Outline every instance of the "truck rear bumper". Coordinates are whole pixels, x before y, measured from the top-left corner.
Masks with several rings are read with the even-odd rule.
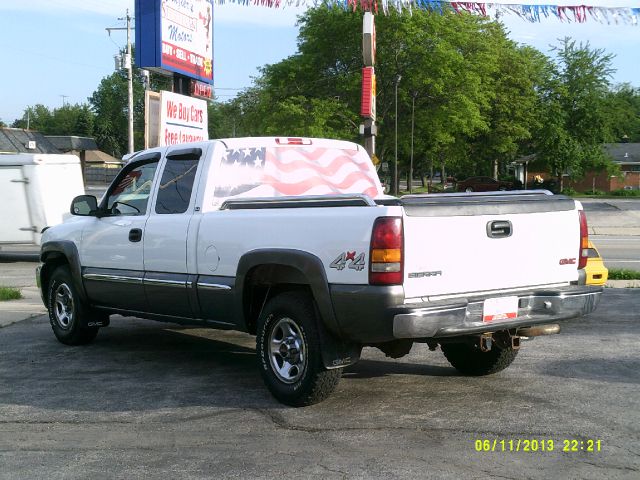
[[[595,310],[602,292],[602,287],[572,286],[505,294],[518,297],[518,309],[516,318],[483,322],[483,308],[486,297],[475,297],[443,301],[413,304],[394,305],[393,298],[398,299],[399,293],[396,287],[361,287],[358,296],[353,291],[348,294],[340,288],[336,289],[332,288],[332,296],[336,313],[343,335],[351,340],[363,343],[372,343],[383,342],[401,338],[412,339],[440,338],[483,333],[549,323],[556,323],[585,315]],[[359,302],[362,307],[360,312],[356,313],[353,300],[359,296],[361,300],[364,292],[372,293]],[[381,288],[390,289],[385,298],[381,299],[369,289],[375,289],[376,293],[382,294]],[[491,297],[502,296],[497,294]]]

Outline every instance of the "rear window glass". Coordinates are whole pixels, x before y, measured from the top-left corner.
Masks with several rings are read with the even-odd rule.
[[[216,208],[229,198],[279,197],[288,196],[346,194],[365,194],[375,198],[383,193],[377,175],[367,154],[356,150],[349,150],[311,146],[305,147],[282,147],[227,149],[223,155],[220,167],[214,174],[215,190],[210,205]]]

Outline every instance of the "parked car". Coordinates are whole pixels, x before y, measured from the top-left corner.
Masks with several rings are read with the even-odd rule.
[[[586,285],[603,285],[607,282],[608,276],[608,270],[604,264],[603,260],[600,255],[594,244],[589,239],[588,243],[587,256],[587,263],[585,268],[586,278]]]
[[[478,191],[476,192],[507,190],[513,189],[513,182],[496,180],[490,177],[470,177],[465,180],[457,182],[457,191],[471,192]]]
[[[426,343],[433,351],[439,346],[451,365],[466,375],[487,375],[508,368],[518,353],[521,338],[557,333],[561,322],[588,314],[596,308],[603,288],[578,284],[586,263],[587,223],[581,205],[572,199],[541,192],[482,195],[410,195],[399,198],[384,195],[373,164],[363,148],[350,142],[323,139],[262,137],[226,139],[156,148],[134,154],[99,202],[94,196],[82,195],[73,199],[70,219],[43,232],[38,282],[55,337],[67,346],[90,343],[115,313],[193,326],[244,331],[256,335],[256,363],[269,390],[284,404],[299,406],[319,402],[335,389],[343,368],[358,361],[363,346],[375,346],[394,359],[408,354],[415,342]]]

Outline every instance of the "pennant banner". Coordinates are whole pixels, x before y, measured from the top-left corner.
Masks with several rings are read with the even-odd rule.
[[[387,15],[391,6],[399,12],[406,11],[410,13],[413,9],[427,10],[443,14],[446,10],[458,13],[467,13],[495,18],[499,18],[506,14],[514,14],[527,21],[534,23],[550,17],[555,18],[562,22],[568,22],[584,23],[590,20],[601,24],[618,25],[632,25],[637,26],[640,19],[640,7],[606,7],[583,5],[566,6],[554,5],[460,2],[456,2],[440,0],[214,0],[214,4],[221,5],[228,3],[249,6],[261,6],[271,8],[284,8],[325,5],[330,6],[338,6],[347,10],[355,11],[359,10],[379,13],[379,9]]]

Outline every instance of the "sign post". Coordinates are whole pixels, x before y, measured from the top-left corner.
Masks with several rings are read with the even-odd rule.
[[[375,63],[376,45],[376,37],[374,17],[371,12],[365,12],[363,18],[363,61],[365,66],[362,71],[362,84],[361,113],[364,123],[361,127],[361,132],[364,136],[364,148],[372,158],[375,154],[375,139],[377,132],[377,128],[375,123],[376,117],[376,80],[374,67]]]

